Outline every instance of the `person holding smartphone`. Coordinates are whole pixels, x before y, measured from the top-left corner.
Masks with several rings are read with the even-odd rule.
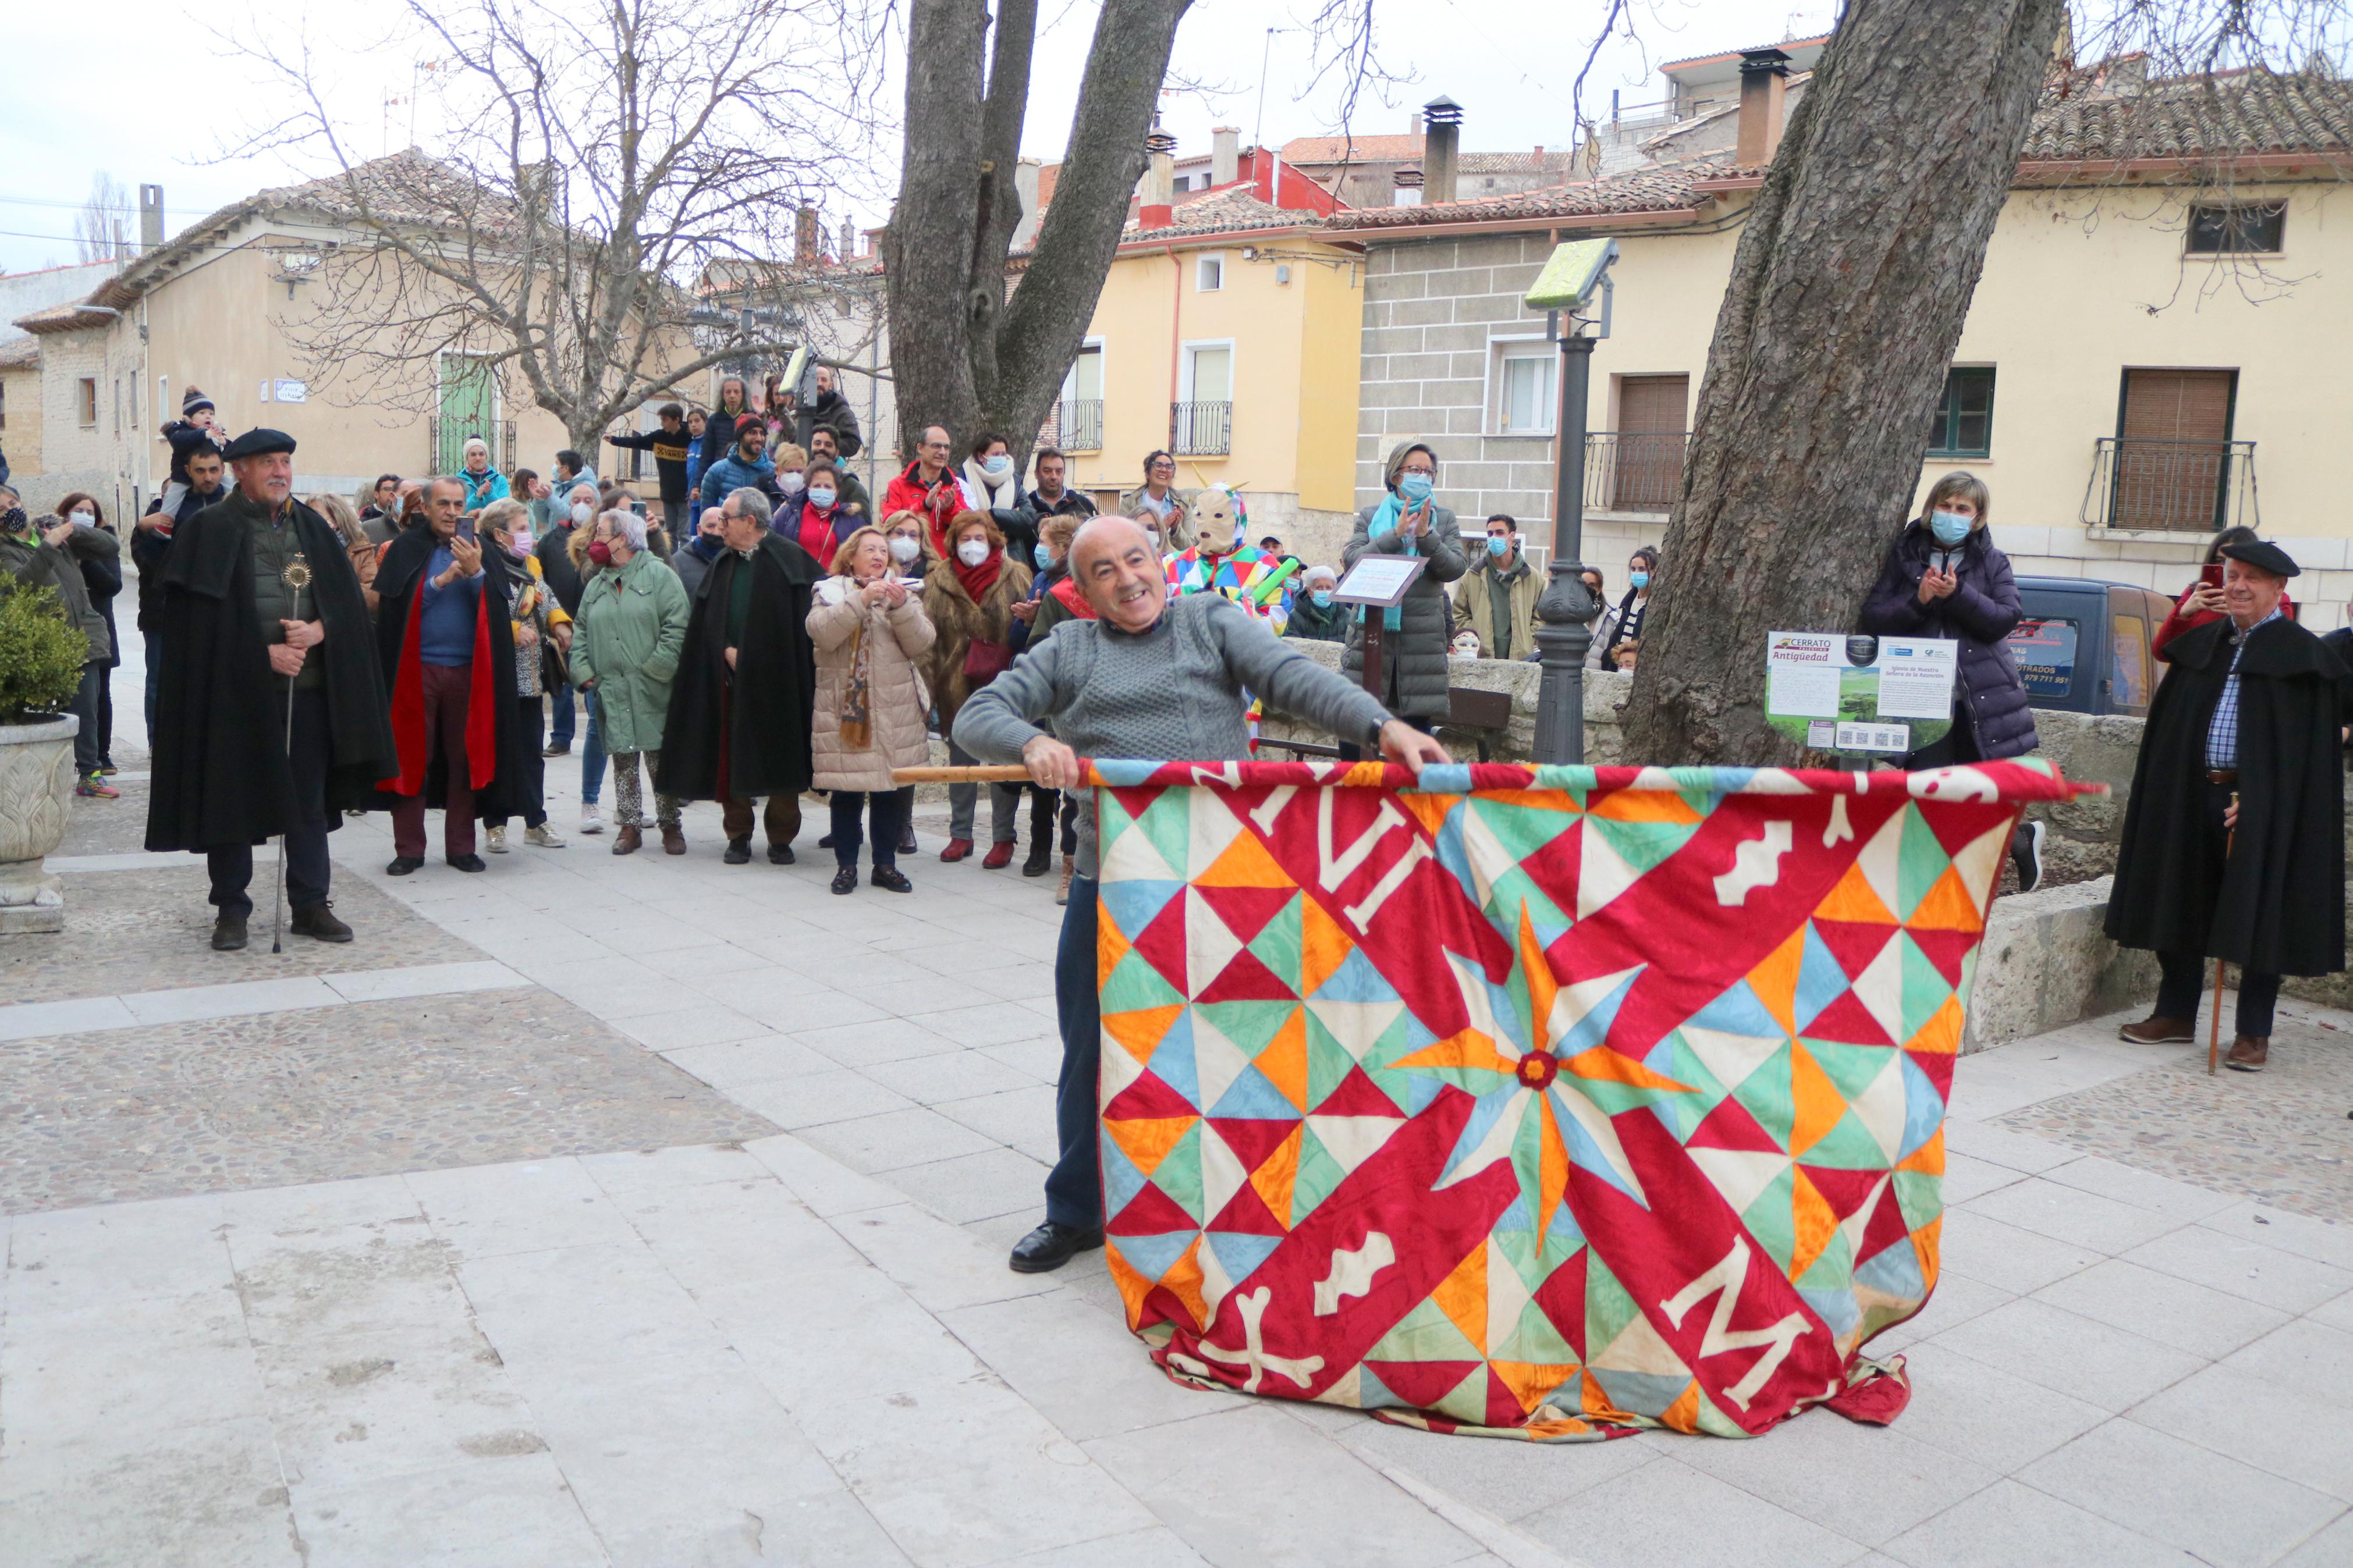
[[[2152,654],[2161,658],[2168,643],[2183,633],[2222,617],[2227,612],[2223,595],[2224,551],[2228,546],[2253,544],[2260,541],[2254,530],[2244,526],[2234,526],[2220,531],[2210,542],[2200,572],[2179,596],[2175,608],[2152,637]],[[2283,612],[2294,616],[2293,598],[2283,593]]]

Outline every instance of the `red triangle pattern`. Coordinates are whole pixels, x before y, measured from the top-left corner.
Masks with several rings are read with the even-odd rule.
[[[1311,1114],[1325,1116],[1366,1116],[1403,1118],[1405,1112],[1370,1079],[1361,1067],[1354,1067],[1324,1100],[1311,1109]]]
[[[1236,952],[1212,981],[1194,999],[1201,1003],[1245,1001],[1297,1001],[1297,990],[1275,975],[1262,962],[1246,949]]]
[[[1782,1142],[1775,1139],[1736,1099],[1728,1094],[1700,1123],[1686,1142],[1687,1147],[1780,1153],[1788,1152]]]
[[[1957,1054],[1936,1052],[1908,1052],[1905,1053],[1936,1089],[1940,1097],[1949,1104],[1954,1067],[1958,1058]]]
[[[1834,1215],[1841,1221],[1852,1215],[1871,1197],[1872,1192],[1884,1175],[1884,1172],[1839,1170],[1818,1167],[1799,1163],[1809,1180],[1829,1204]]]
[[[1910,1246],[1910,1233],[1897,1199],[1894,1183],[1891,1181],[1865,1226],[1862,1244],[1855,1261],[1858,1266],[1892,1246],[1901,1244]]]
[[[1410,1363],[1366,1360],[1363,1364],[1378,1377],[1383,1384],[1409,1405],[1426,1408],[1435,1407],[1472,1372],[1484,1363],[1475,1361],[1436,1361]],[[1581,1319],[1583,1311],[1581,1300],[1577,1313]]]
[[[1588,1358],[1587,1319],[1588,1276],[1590,1252],[1581,1246],[1568,1259],[1554,1270],[1531,1295],[1543,1307],[1547,1318],[1574,1351],[1580,1363]]]
[[[1980,933],[1953,931],[1913,930],[1909,933],[1915,944],[1947,983],[1957,989],[1961,982],[1963,963],[1969,951],[1980,943]]]
[[[1267,1119],[1210,1118],[1209,1123],[1240,1160],[1245,1171],[1255,1172],[1300,1123],[1295,1120]]]
[[[1185,897],[1181,894],[1171,898],[1157,915],[1132,937],[1132,947],[1162,976],[1181,992],[1189,971]]]
[[[1812,922],[1813,930],[1850,979],[1862,973],[1890,941],[1894,940],[1899,928],[1891,925],[1817,920]]]
[[[1156,1186],[1147,1181],[1106,1227],[1113,1235],[1151,1236],[1198,1229],[1199,1221]]]
[[[1289,904],[1298,890],[1289,887],[1211,886],[1196,883],[1193,888],[1238,940],[1246,943],[1256,939],[1269,922]]]
[[[1208,1223],[1207,1230],[1280,1237],[1289,1233],[1253,1186],[1246,1181],[1235,1193],[1222,1210]]]
[[[1844,992],[1807,1026],[1806,1034],[1821,1039],[1856,1045],[1894,1045],[1861,999],[1851,989]]]
[[[1198,1109],[1151,1072],[1145,1070],[1103,1108],[1102,1118],[1107,1121],[1153,1120],[1198,1115]]]

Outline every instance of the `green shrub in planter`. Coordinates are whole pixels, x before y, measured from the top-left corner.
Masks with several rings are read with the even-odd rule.
[[[16,725],[63,712],[70,705],[90,652],[87,636],[69,622],[56,590],[46,585],[26,589],[5,573],[0,573],[0,725]]]

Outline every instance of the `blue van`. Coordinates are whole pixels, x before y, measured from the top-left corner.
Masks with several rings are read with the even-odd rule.
[[[2172,598],[2140,586],[2090,579],[2018,576],[2022,618],[2007,640],[2033,708],[2145,717],[2163,668],[2151,649],[2154,636],[2175,606]]]

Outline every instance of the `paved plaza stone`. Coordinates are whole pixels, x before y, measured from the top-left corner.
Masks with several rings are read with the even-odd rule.
[[[2290,1004],[2267,1075],[2204,1078],[2202,1047],[2130,1048],[2105,1019],[1964,1058],[1954,1079],[1941,1277],[1926,1311],[1873,1344],[1909,1358],[1912,1406],[1887,1429],[1815,1411],[1749,1443],[1657,1434],[1564,1447],[1432,1436],[1341,1410],[1177,1387],[1127,1333],[1100,1252],[1044,1278],[1010,1274],[1004,1250],[1039,1214],[1055,1076],[1050,883],[936,861],[944,811],[923,808],[913,895],[831,897],[813,827],[796,867],[723,867],[712,809],[688,809],[689,857],[611,856],[609,836],[393,880],[381,815],[335,834],[338,907],[360,931],[353,948],[216,955],[202,948],[202,870],[139,859],[125,801],[78,803],[66,934],[0,945],[13,1005],[93,1010],[73,1032],[0,1031],[0,1563],[540,1564],[1591,1564],[2353,1563],[2353,1251],[2344,1179],[2353,1016]],[[569,833],[580,774],[574,757],[549,763],[551,810]]]

